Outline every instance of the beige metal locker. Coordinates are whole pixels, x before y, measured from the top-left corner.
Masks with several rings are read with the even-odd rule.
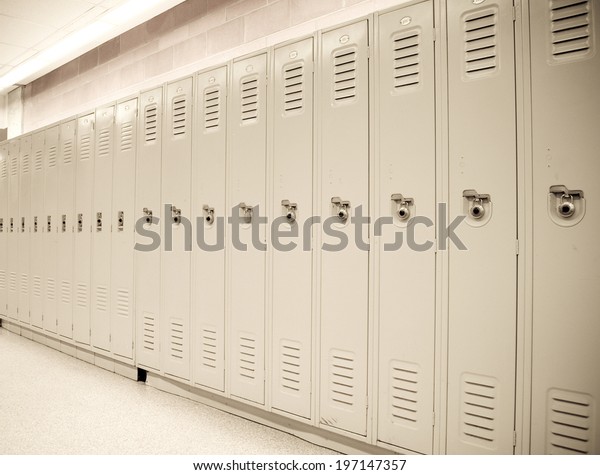
[[[7,286],[8,230],[7,226],[8,220],[8,179],[9,159],[8,150],[9,144],[6,142],[0,145],[0,315],[6,316],[7,304]]]
[[[225,183],[227,124],[227,67],[223,67],[199,74],[196,79],[194,138],[192,164],[192,213],[196,238],[192,254],[192,278],[193,380],[194,384],[224,391],[225,365],[225,256],[224,248],[226,221],[227,217]],[[206,248],[202,249],[197,244],[200,239],[202,243],[206,243]]]
[[[92,214],[93,178],[95,150],[95,138],[94,121],[95,115],[91,113],[77,118],[77,144],[75,190],[75,225],[74,238],[75,242],[73,279],[74,283],[73,328],[73,339],[79,343],[90,344],[90,297],[91,257],[92,253],[91,242],[92,227],[95,223]]]
[[[33,134],[32,139],[31,166],[32,170],[31,181],[31,218],[30,222],[31,242],[31,290],[30,311],[31,315],[30,322],[34,327],[43,328],[43,309],[45,282],[44,273],[44,224],[46,219],[44,211],[44,155],[45,133],[43,130]]]
[[[600,62],[598,37],[600,33],[600,4],[595,1],[539,1],[530,1],[533,175],[533,337],[531,429],[531,454],[600,454],[600,380],[598,369],[600,358],[600,293],[600,252],[597,242],[600,219],[600,165],[598,161],[600,110]]]
[[[96,134],[93,185],[92,212],[91,294],[91,344],[96,348],[109,351],[111,347],[111,330],[110,326],[111,304],[110,282],[111,268],[111,239],[113,178],[112,174],[115,139],[114,122],[115,106],[109,106],[96,110],[95,119]]]
[[[30,224],[31,192],[31,147],[32,138],[30,134],[21,138],[21,145],[19,167],[20,178],[19,179],[19,208],[17,229],[18,235],[18,247],[19,277],[18,316],[20,321],[24,323],[30,323],[30,291],[31,285],[30,280]]]
[[[163,89],[159,88],[140,94],[140,112],[138,116],[138,157],[136,161],[135,200],[136,251],[135,256],[135,294],[136,362],[140,367],[156,370],[160,369],[160,341],[159,332],[161,265],[160,261],[161,253],[159,241],[152,249],[139,249],[138,245],[151,246],[154,240],[140,234],[152,233],[159,240],[161,235],[161,224],[157,217],[162,216],[161,201],[161,158],[163,107]]]
[[[379,52],[378,56],[379,94],[377,99],[378,127],[375,137],[379,145],[378,162],[378,218],[382,219],[379,253],[379,281],[378,440],[421,453],[431,453],[433,448],[434,344],[436,287],[435,231],[436,201],[435,92],[434,55],[433,2],[427,1],[379,16]],[[402,236],[401,247],[394,245]]]
[[[511,0],[487,1],[476,5],[470,0],[448,1],[449,135],[449,222],[460,216],[466,216],[464,222],[456,228],[455,233],[468,249],[460,250],[454,243],[449,242],[449,304],[447,434],[446,448],[448,453],[494,454],[513,454],[515,390],[517,238],[516,147],[513,6]]]
[[[264,405],[265,369],[265,257],[266,252],[252,243],[252,225],[256,226],[259,242],[265,243],[265,227],[258,224],[259,213],[265,216],[266,202],[265,198],[266,178],[266,78],[267,54],[261,54],[250,58],[234,62],[231,89],[231,97],[228,121],[229,151],[229,173],[228,182],[229,206],[228,213],[236,214],[238,224],[232,224],[232,235],[228,242],[230,246],[228,270],[229,338],[229,379],[231,395]],[[239,245],[234,246],[236,238],[238,232]]]
[[[62,337],[73,338],[73,275],[74,253],[75,212],[76,121],[72,120],[60,125],[58,180],[58,208],[59,212],[58,251],[57,279],[60,286],[60,295],[58,299],[58,332]]]
[[[59,225],[58,224],[58,190],[57,186],[58,174],[57,170],[59,133],[58,125],[45,130],[45,136],[44,157],[45,161],[44,184],[44,217],[43,221],[44,231],[43,245],[44,249],[44,275],[45,279],[43,313],[43,326],[45,330],[53,333],[57,333],[57,301],[59,289],[57,287],[57,250]]]
[[[134,223],[136,146],[137,142],[137,97],[117,104],[115,123],[115,132],[116,138],[112,177],[112,216],[111,271],[111,320],[110,325],[112,338],[111,347],[113,354],[129,359],[133,359],[134,343],[134,310],[133,306],[135,222]]]
[[[193,81],[191,77],[167,85],[165,109],[166,117],[163,133],[162,154],[162,184],[163,242],[161,248],[161,349],[161,363],[163,371],[168,374],[186,380],[190,380],[190,340],[191,240],[192,232],[190,220],[191,216],[191,149],[193,98]],[[171,243],[167,242],[172,235]]]
[[[290,238],[272,236],[273,247],[272,264],[272,304],[271,395],[273,407],[306,418],[311,418],[312,344],[312,249],[304,250],[302,239],[304,222],[313,215],[313,74],[314,66],[313,37],[278,48],[274,51],[272,106],[274,110],[272,130],[273,142],[273,195],[271,216],[282,236],[294,235]],[[287,249],[290,242],[296,243],[295,249]]]
[[[366,435],[368,345],[368,320],[369,256],[365,246],[359,247],[356,240],[360,239],[368,246],[369,238],[368,225],[360,226],[362,236],[358,236],[352,220],[360,212],[366,218],[369,214],[369,94],[368,25],[366,20],[324,33],[322,37],[320,74],[321,114],[321,128],[323,132],[320,140],[321,158],[321,214],[324,232],[322,239],[321,261],[320,344],[320,424],[346,430],[361,435]],[[327,250],[340,243],[339,235],[347,237],[347,244],[343,249]]]
[[[8,219],[7,228],[8,232],[7,247],[9,251],[7,258],[8,281],[7,298],[7,308],[6,315],[8,319],[17,320],[18,294],[18,284],[19,280],[18,271],[18,253],[14,251],[18,249],[18,235],[17,231],[18,227],[19,175],[19,159],[21,138],[12,140],[9,144],[9,161]]]

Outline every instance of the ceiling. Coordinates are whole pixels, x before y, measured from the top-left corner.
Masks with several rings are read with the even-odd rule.
[[[14,84],[26,84],[110,39],[171,8],[184,0],[0,0],[0,93],[5,93],[14,87]]]

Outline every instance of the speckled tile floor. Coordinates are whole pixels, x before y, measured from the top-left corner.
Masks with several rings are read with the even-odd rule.
[[[0,454],[209,454],[213,455],[240,454],[277,454],[322,455],[335,453],[290,435],[174,395],[168,394],[101,369],[34,342],[10,333],[0,327]]]

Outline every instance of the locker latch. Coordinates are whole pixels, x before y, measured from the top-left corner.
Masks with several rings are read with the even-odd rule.
[[[66,232],[67,224],[67,215],[65,214],[62,215],[62,219],[61,228],[63,233]]]
[[[396,215],[400,220],[405,221],[410,217],[411,213],[410,209],[414,204],[414,198],[406,198],[401,194],[397,193],[391,195],[391,200],[395,202],[397,207],[396,211]]]
[[[292,203],[288,200],[285,199],[281,201],[281,205],[285,208],[285,216],[287,220],[290,224],[295,222],[296,221],[296,217],[297,203]]]
[[[78,232],[82,232],[83,228],[83,214],[81,213],[78,214],[77,228]]]
[[[47,232],[49,232],[50,234],[52,227],[52,218],[49,214],[47,217]]]
[[[34,216],[34,232],[37,233],[38,231],[38,217],[36,216]]]
[[[209,205],[203,205],[203,210],[205,214],[205,221],[208,225],[212,225],[214,222],[214,208],[207,206]]]
[[[153,212],[147,208],[143,208],[143,212],[145,217],[144,220],[146,224],[151,224],[152,222]]]
[[[124,229],[124,212],[122,211],[118,211],[118,225],[117,227],[118,231],[123,231]]]
[[[14,230],[14,218],[11,217],[10,220],[10,228],[9,230],[11,234]]]
[[[469,189],[471,190],[463,190],[463,197],[472,202],[469,208],[469,213],[472,218],[477,219],[481,219],[485,214],[485,208],[484,204],[490,202],[490,194],[479,194],[475,190]]]
[[[555,185],[550,187],[549,192],[555,196],[556,202],[556,211],[561,218],[571,218],[577,210],[575,200],[579,201],[584,198],[583,190],[570,190],[562,185]]]
[[[350,201],[342,201],[340,197],[332,197],[331,202],[334,206],[334,212],[337,216],[342,222],[346,222],[349,216]]]
[[[253,206],[247,205],[243,202],[242,201],[239,205],[240,211],[242,212],[242,216],[241,216],[246,223],[250,223],[252,219],[253,213]]]
[[[0,232],[3,232],[3,218],[0,218]]]
[[[179,209],[172,205],[171,208],[173,222],[176,224],[180,224],[181,220],[181,209]]]
[[[25,231],[25,217],[22,217],[21,220],[21,232],[24,233]]]
[[[102,212],[98,212],[96,213],[97,223],[96,230],[98,231],[102,231]]]

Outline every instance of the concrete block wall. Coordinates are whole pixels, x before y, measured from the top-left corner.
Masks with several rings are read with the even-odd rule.
[[[103,104],[154,86],[168,80],[175,79],[260,49],[356,18],[372,12],[404,3],[409,0],[187,0],[181,4],[103,44],[27,85],[23,89],[23,132],[28,132]]]

